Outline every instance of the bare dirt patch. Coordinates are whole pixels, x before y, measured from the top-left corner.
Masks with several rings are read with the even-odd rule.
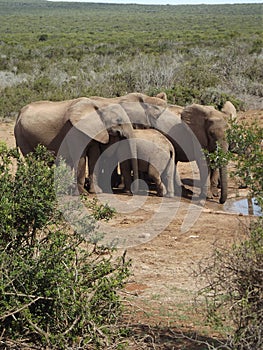
[[[3,123],[0,123],[0,141],[4,142],[10,147],[15,147],[14,129],[14,124],[13,122],[5,123],[1,122]]]
[[[210,257],[215,246],[226,246],[242,238],[243,226],[247,226],[254,217],[225,212],[223,206],[218,204],[218,200],[207,200],[201,210],[198,218],[190,229],[186,232],[180,231],[189,206],[190,200],[182,197],[175,218],[148,242],[127,248],[127,257],[132,259],[132,273],[124,290],[121,294],[125,301],[126,309],[124,322],[130,325],[133,335],[133,340],[130,345],[129,349],[206,349],[203,343],[212,341],[213,336],[218,336],[217,332],[206,327],[203,322],[202,307],[195,304],[196,291],[204,285],[205,281],[196,275],[200,262],[204,262]],[[160,199],[155,196],[148,196],[146,201],[142,208],[132,213],[117,214],[108,224],[117,231],[123,227],[128,228],[131,234],[137,230],[136,226],[148,222],[151,226],[151,217],[160,205]],[[0,123],[0,140],[4,141],[10,146],[14,146],[13,123]],[[262,127],[263,111],[248,111],[239,114],[240,119],[250,122],[256,120]],[[229,186],[229,198],[246,197],[247,189],[239,189],[236,179],[230,179]],[[182,179],[192,178],[193,174],[190,164],[179,163],[179,171]],[[194,342],[186,338],[185,335],[191,338],[197,334],[200,342]],[[161,220],[165,222],[171,213],[164,211]],[[163,199],[171,204],[172,199]],[[194,172],[194,177],[199,175]],[[230,168],[235,165],[230,164]]]

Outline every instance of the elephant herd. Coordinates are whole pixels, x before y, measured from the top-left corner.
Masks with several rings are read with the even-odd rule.
[[[32,152],[38,144],[44,145],[58,157],[63,157],[69,166],[75,170],[76,184],[76,192],[81,194],[86,193],[85,184],[86,174],[88,168],[89,188],[89,193],[100,192],[111,186],[111,175],[118,165],[123,178],[126,191],[130,193],[132,184],[134,193],[138,192],[138,180],[141,174],[145,174],[154,181],[158,195],[172,197],[181,191],[182,186],[176,170],[178,162],[196,161],[200,172],[201,198],[218,196],[217,183],[220,178],[221,190],[220,203],[224,203],[227,198],[227,170],[226,165],[216,171],[210,168],[203,151],[215,152],[219,144],[227,152],[228,146],[225,136],[225,131],[227,127],[227,117],[236,115],[236,109],[228,100],[220,112],[213,107],[193,104],[184,108],[179,106],[169,104],[164,93],[151,97],[141,93],[130,93],[126,95],[114,98],[106,98],[95,96],[89,98],[85,97],[64,101],[57,102],[45,101],[33,102],[22,108],[17,118],[14,130],[17,145],[24,156]]]

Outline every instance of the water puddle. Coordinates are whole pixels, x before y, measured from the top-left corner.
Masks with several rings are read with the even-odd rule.
[[[245,215],[249,215],[262,216],[262,212],[261,208],[257,205],[256,201],[253,197],[252,199],[245,198],[241,199],[229,199],[224,205],[224,210],[228,212],[241,214]]]

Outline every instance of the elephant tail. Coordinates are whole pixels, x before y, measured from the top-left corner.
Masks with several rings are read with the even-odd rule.
[[[174,152],[175,151],[171,150],[169,152],[169,161],[167,158],[167,163],[164,169],[163,168],[163,173],[167,173],[168,169],[170,168],[171,164],[175,163],[175,159]],[[167,154],[166,155],[167,157]]]
[[[170,162],[171,160],[174,161],[175,159],[174,151],[172,150],[170,150]]]
[[[21,115],[21,110],[18,115],[15,123],[14,130],[15,141],[16,149],[19,149],[18,138],[19,138],[19,134],[18,129],[20,128],[19,123],[19,122]]]
[[[169,159],[163,172],[166,174],[169,172],[171,167],[174,167],[175,161],[175,157],[174,152],[175,151],[171,150],[169,152]]]

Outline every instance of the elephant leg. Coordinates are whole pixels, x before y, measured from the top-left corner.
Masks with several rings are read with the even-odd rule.
[[[212,199],[213,197],[211,182],[209,180],[210,180],[212,175],[211,173],[211,169],[209,169],[209,173],[207,181],[206,192],[206,198],[208,199]],[[205,196],[205,192],[203,191],[201,191],[200,197],[204,198],[203,197]],[[210,182],[210,186],[209,183],[209,181]]]
[[[166,168],[166,187],[167,191],[166,196],[172,198],[170,197],[174,197],[174,184],[175,168],[175,164],[173,160],[170,160],[169,163]]]
[[[184,186],[183,185],[177,170],[177,166],[178,162],[176,160],[174,163],[174,178],[173,182],[174,186],[174,193],[175,195],[180,197],[181,196],[184,189],[186,190]]]
[[[118,189],[123,190],[125,189],[124,177],[122,173],[120,163],[118,163],[117,170],[117,174],[119,181],[117,187]]]
[[[120,166],[119,161],[119,154],[118,150],[117,150],[112,158],[109,163],[109,171],[110,185],[111,189],[113,188],[124,189],[125,185],[124,184],[124,180],[121,174]]]
[[[218,197],[219,195],[218,189],[219,175],[219,169],[211,169],[210,172],[210,187],[211,193],[213,197]]]
[[[107,193],[111,193],[112,191],[112,183],[111,179],[112,175],[111,161],[113,161],[112,157],[106,157],[105,159],[101,158],[100,161],[99,172],[99,176],[98,183],[103,192]]]
[[[160,173],[156,170],[157,169],[150,164],[149,163],[148,173],[150,177],[151,178],[152,178],[156,185],[157,189],[157,195],[161,197],[164,197],[162,196],[166,195],[166,190],[164,185],[161,179]]]
[[[84,154],[80,159],[78,164],[77,171],[77,185],[79,194],[82,194],[87,195],[87,192],[84,187],[85,186],[86,170],[86,154]]]
[[[88,159],[88,163],[89,177],[90,187],[89,192],[92,193],[102,193],[102,191],[98,184],[98,180],[97,175],[94,170],[95,170],[96,163],[98,162],[100,156],[100,152],[99,143],[95,141],[91,141],[87,151]],[[99,169],[99,167],[96,168]]]
[[[116,166],[113,171],[111,175],[111,184],[112,188],[119,188],[119,186],[121,183],[121,177],[118,173],[118,166]]]
[[[132,181],[131,172],[131,164],[129,159],[126,160],[120,163],[120,167],[121,173],[123,177],[124,185],[124,191],[128,193],[131,193],[131,185]]]
[[[200,191],[201,189],[200,196],[199,194],[200,199],[211,198],[210,188],[209,179],[210,181],[209,177],[210,175],[209,168],[205,159],[199,159],[196,161],[199,169],[200,175]]]
[[[174,195],[177,196],[182,197],[180,196],[187,197],[192,196],[193,194],[193,192],[185,187],[182,182],[180,178],[179,174],[177,170],[177,166],[178,162],[176,161],[175,160],[174,169],[174,178],[173,182],[174,186]]]

